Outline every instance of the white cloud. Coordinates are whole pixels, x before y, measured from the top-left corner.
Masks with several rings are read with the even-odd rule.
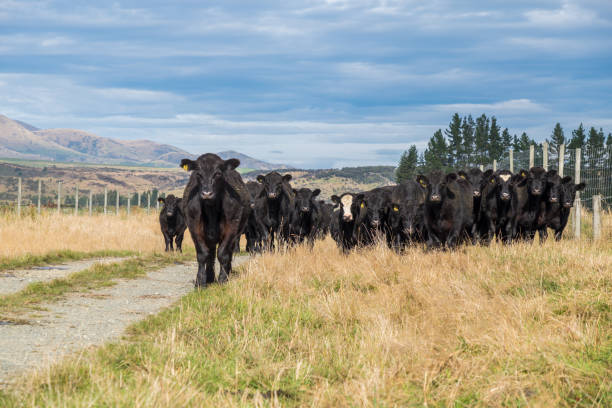
[[[599,24],[603,22],[594,11],[588,10],[583,8],[571,1],[564,1],[562,5],[559,9],[550,10],[546,9],[536,9],[525,12],[524,14],[528,22],[537,27],[545,27],[564,28]]]
[[[467,113],[480,112],[489,112],[492,114],[499,116],[506,114],[531,113],[544,112],[548,110],[543,106],[530,100],[530,99],[523,98],[492,103],[468,103],[444,104],[434,105],[433,108],[439,111],[452,112],[463,112]]]

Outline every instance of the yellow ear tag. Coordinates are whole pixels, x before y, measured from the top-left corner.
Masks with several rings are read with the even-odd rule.
[[[490,181],[493,185],[495,182],[495,180],[493,179]]]
[[[186,163],[184,166],[183,164],[183,169],[186,171],[188,171],[188,166]]]
[[[460,178],[465,179],[465,176],[464,175],[460,175]]]
[[[399,212],[399,208],[396,206],[394,206],[393,209],[393,211],[397,212],[398,210]]]
[[[360,207],[363,208],[365,207],[364,203],[361,203]]]

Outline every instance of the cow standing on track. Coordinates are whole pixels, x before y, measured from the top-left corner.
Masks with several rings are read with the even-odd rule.
[[[235,169],[241,162],[237,159],[224,160],[214,154],[208,153],[201,156],[196,160],[182,159],[181,166],[187,171],[191,171],[191,175],[183,196],[183,209],[188,227],[196,248],[198,265],[198,271],[195,283],[195,287],[204,287],[215,280],[214,264],[216,251],[220,266],[218,282],[226,282],[231,269],[233,251],[240,236],[243,232],[251,211],[251,198],[240,175]]]
[[[437,170],[430,173],[427,177],[423,175],[417,176],[417,180],[427,191],[425,206],[425,223],[428,235],[427,244],[428,249],[444,246],[451,249],[457,246],[463,237],[471,230],[473,213],[473,195],[470,183],[453,173],[446,175],[442,172]]]
[[[180,252],[182,252],[182,244],[186,227],[184,215],[182,211],[182,199],[171,194],[164,198],[161,197],[157,200],[164,205],[159,216],[160,226],[165,242],[165,252],[174,250],[173,240],[176,242],[176,249]]]

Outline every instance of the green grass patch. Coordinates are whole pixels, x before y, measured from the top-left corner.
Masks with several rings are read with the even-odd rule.
[[[0,320],[9,320],[15,318],[14,314],[26,310],[34,310],[39,309],[41,304],[56,301],[68,293],[89,291],[98,288],[116,284],[116,279],[134,279],[142,276],[152,269],[156,269],[173,263],[191,259],[191,255],[175,255],[171,256],[155,253],[150,255],[138,257],[115,263],[107,264],[96,264],[89,268],[72,274],[64,278],[60,278],[47,282],[38,282],[32,283],[22,290],[18,292],[0,297]]]
[[[60,250],[51,252],[41,255],[27,255],[16,257],[10,257],[0,258],[0,271],[7,270],[54,264],[65,262],[96,258],[111,257],[124,257],[137,255],[137,251],[121,250],[105,250],[89,252],[83,252],[67,250]]]

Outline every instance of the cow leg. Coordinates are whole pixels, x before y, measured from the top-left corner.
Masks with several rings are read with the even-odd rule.
[[[560,241],[562,237],[563,229],[558,229],[560,230],[555,230],[554,237],[556,241]]]
[[[231,235],[225,239],[220,243],[217,256],[220,264],[220,270],[218,279],[219,283],[224,283],[228,281],[228,276],[231,272],[231,265],[233,254],[233,249],[235,245],[234,239],[230,238],[233,234],[229,234]]]
[[[544,244],[545,240],[546,241],[548,234],[547,227],[545,226],[538,230],[540,240],[540,244]]]
[[[171,238],[167,232],[163,232],[164,239],[165,243],[165,250],[167,253],[170,249]]]
[[[176,249],[180,252],[182,253],[182,244],[184,237],[184,231],[177,234],[177,235],[175,239],[176,245]]]
[[[198,271],[196,279],[195,286],[201,288],[206,287],[207,284],[214,282],[214,259],[215,251],[214,247],[211,249],[204,245],[200,245],[196,244],[198,267]]]

